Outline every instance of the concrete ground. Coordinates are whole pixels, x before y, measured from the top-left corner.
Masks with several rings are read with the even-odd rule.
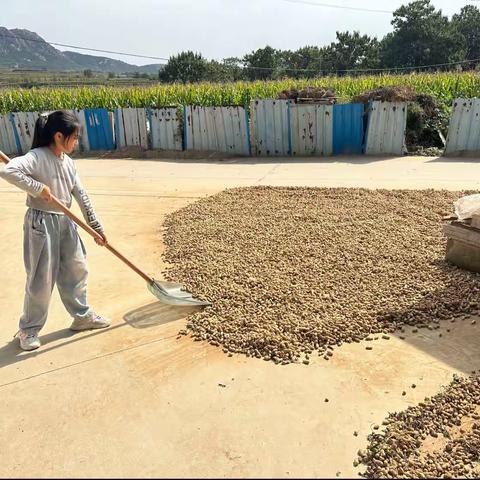
[[[314,358],[310,365],[277,366],[272,363],[240,356],[227,357],[218,348],[183,337],[177,340],[177,332],[185,326],[189,309],[168,307],[154,302],[143,281],[105,250],[83,235],[89,254],[91,303],[97,311],[112,318],[113,326],[107,330],[74,334],[67,329],[70,321],[55,291],[49,317],[41,336],[43,346],[35,352],[21,352],[13,338],[22,306],[24,275],[21,246],[24,196],[6,183],[0,184],[0,305],[2,313],[0,339],[0,477],[349,477],[357,475],[352,463],[375,424],[380,424],[389,412],[408,407],[437,392],[456,373],[467,373],[480,367],[479,328],[468,321],[442,324],[443,338],[435,331],[407,332],[405,341],[396,337],[375,342],[371,352],[362,344],[343,345],[329,362]],[[161,226],[165,215],[195,200],[233,186],[276,185],[340,186],[344,187],[480,189],[480,161],[421,158],[375,159],[364,158],[320,161],[282,159],[257,163],[247,159],[216,161],[77,160],[78,168],[112,244],[151,274],[159,277],[163,268]]]

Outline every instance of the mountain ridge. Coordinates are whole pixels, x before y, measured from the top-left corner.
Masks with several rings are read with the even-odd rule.
[[[134,65],[107,57],[83,54],[71,51],[61,51],[48,43],[37,33],[24,29],[9,29],[0,26],[0,68],[44,70],[55,71],[76,71],[91,70],[96,72],[121,74],[125,73],[137,73],[157,74],[162,65],[152,64],[141,66]]]

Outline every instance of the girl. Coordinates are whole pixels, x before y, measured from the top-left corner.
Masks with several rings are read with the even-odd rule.
[[[28,194],[26,203],[28,207],[24,222],[24,260],[27,276],[23,313],[19,323],[19,330],[15,336],[19,339],[21,349],[33,350],[41,346],[38,334],[46,322],[49,304],[53,288],[56,282],[62,302],[73,319],[70,329],[76,331],[109,327],[110,321],[94,313],[87,302],[87,268],[85,247],[77,232],[77,226],[51,203],[52,194],[70,209],[73,196],[78,203],[88,224],[102,236],[103,240],[96,240],[97,244],[104,246],[107,242],[103,229],[94,212],[88,196],[82,186],[73,160],[68,156],[76,147],[81,126],[73,114],[63,111],[58,111],[39,117],[36,123],[32,148],[26,155],[13,159],[0,173],[0,177],[22,189]]]

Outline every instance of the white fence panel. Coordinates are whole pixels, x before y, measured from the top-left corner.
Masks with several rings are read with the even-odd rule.
[[[480,99],[458,99],[454,101],[452,115],[450,120],[445,153],[447,155],[461,155],[467,153],[480,152]]]
[[[333,105],[291,104],[290,109],[291,133],[292,156],[328,156],[332,155],[333,149]]]
[[[254,100],[251,105],[251,138],[254,155],[261,156],[285,156],[290,155],[291,147],[289,139],[289,100]]]
[[[145,149],[149,148],[148,147],[147,122],[146,114],[146,110],[142,108],[123,108],[115,110],[115,129],[117,148],[133,146],[139,146]]]
[[[11,114],[6,114],[4,115],[0,114],[0,150],[9,155],[18,154],[18,150],[13,127],[11,120]]]
[[[185,145],[187,150],[208,151],[216,151],[224,153],[243,155],[249,155],[250,151],[247,118],[246,110],[240,106],[215,107],[185,106],[184,110],[185,122],[184,121],[185,137]]]
[[[370,107],[369,119],[365,152],[368,155],[380,155],[384,154],[401,155],[405,152],[405,137],[407,114],[407,104],[404,102],[389,102],[373,101]]]
[[[182,150],[182,133],[180,120],[177,107],[165,107],[167,108],[154,109],[148,110],[148,115],[150,126],[151,143],[153,149],[172,150]]]
[[[15,124],[16,130],[20,144],[21,150],[23,154],[27,153],[31,148],[33,140],[34,134],[35,124],[40,114],[39,112],[16,112],[11,114]]]

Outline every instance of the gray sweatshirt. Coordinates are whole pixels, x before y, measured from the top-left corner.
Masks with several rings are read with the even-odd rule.
[[[64,214],[53,205],[47,202],[39,196],[45,185],[49,187],[52,194],[62,203],[70,209],[73,196],[81,208],[83,215],[88,224],[99,233],[103,233],[103,229],[96,216],[88,196],[82,185],[73,160],[66,153],[63,159],[58,158],[48,147],[32,149],[26,155],[14,158],[0,171],[0,177],[23,190],[28,194],[26,203],[29,207],[51,213]]]

